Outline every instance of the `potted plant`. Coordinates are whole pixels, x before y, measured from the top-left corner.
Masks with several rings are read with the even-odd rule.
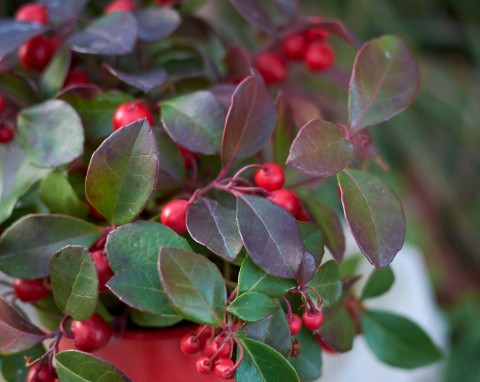
[[[442,355],[421,328],[410,320],[388,312],[370,310],[364,300],[387,292],[393,282],[392,262],[405,238],[405,220],[400,200],[383,180],[367,171],[372,160],[380,163],[367,130],[404,110],[415,98],[419,85],[418,68],[409,50],[399,38],[385,35],[362,44],[341,22],[303,14],[296,1],[258,1],[230,0],[228,22],[254,27],[256,44],[250,52],[224,34],[217,23],[196,13],[202,2],[189,0],[89,2],[85,0],[45,1],[18,6],[14,0],[7,4],[11,18],[0,22],[0,134],[3,171],[0,219],[4,228],[0,241],[0,270],[11,278],[2,281],[9,288],[0,301],[2,371],[8,380],[47,381],[96,381],[107,372],[111,381],[235,379],[239,381],[313,381],[321,376],[321,352],[343,353],[351,349],[354,337],[363,334],[377,358],[395,367],[414,368],[437,361]],[[354,289],[359,279],[352,262],[343,262],[345,243],[342,225],[336,211],[320,201],[315,191],[335,179],[347,224],[359,247],[374,268],[361,292]],[[135,353],[155,365],[175,365],[174,355],[183,352],[188,363],[170,367],[169,375],[159,366],[160,376],[136,373]],[[19,300],[35,308],[41,324],[35,325],[22,312]],[[330,42],[345,52],[345,64],[336,64],[336,52]],[[151,346],[143,353],[139,346],[142,342]]]

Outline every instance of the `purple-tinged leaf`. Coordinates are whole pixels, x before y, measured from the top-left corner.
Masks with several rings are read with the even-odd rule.
[[[209,155],[216,154],[220,152],[223,129],[225,121],[225,110],[221,104],[213,94],[207,91],[199,91],[187,95],[167,100],[161,104],[161,110],[162,124],[167,132],[175,142],[193,152]]]
[[[317,119],[322,119],[322,114],[320,110],[318,105],[311,99],[306,96],[299,95],[289,95],[288,99],[292,112],[294,122],[296,126],[303,126],[312,120]]]
[[[358,170],[349,169],[344,171],[337,176],[341,192],[342,202],[346,219],[353,235],[361,251],[372,264],[378,268],[386,267],[394,258],[396,254],[402,247],[405,239],[406,225],[404,213],[399,199],[388,185],[374,175]]]
[[[358,51],[354,65],[350,83],[349,100],[349,126],[353,134],[366,127],[378,124],[387,120],[398,114],[411,104],[418,93],[420,81],[419,69],[412,54],[400,39],[394,36],[384,36],[368,42]]]
[[[137,38],[138,30],[137,19],[129,12],[114,12],[103,16],[96,20],[84,30],[73,35],[67,41],[71,48],[75,51],[80,53],[104,55],[121,55],[129,53],[133,50]]]
[[[315,261],[317,268],[321,265],[321,262],[325,251],[324,246],[324,241],[322,233],[320,227],[312,223],[302,222],[297,222],[299,227],[302,238],[306,251],[310,253],[313,257]]]
[[[320,27],[327,30],[332,34],[340,38],[357,49],[361,47],[361,43],[357,36],[351,31],[341,22],[337,20],[323,20],[322,22],[311,25],[313,27]]]
[[[293,142],[291,146],[289,155],[286,164],[308,174],[316,176],[327,177],[336,174],[348,166],[353,159],[353,146],[336,125],[322,120],[313,120],[302,128]]]
[[[26,41],[31,38],[42,34],[46,29],[45,27],[36,23],[26,23],[3,19],[5,20],[0,20],[0,58],[4,57],[15,50]]]
[[[136,10],[134,13],[137,19],[138,25],[138,36],[141,41],[148,42],[155,42],[163,39],[171,35],[181,23],[181,18],[178,12],[174,9],[167,7],[157,7],[159,6]]]
[[[336,351],[341,353],[346,352],[352,349],[354,339],[356,334],[354,322],[346,310],[343,304],[341,303],[333,307],[326,307],[323,309],[324,317],[324,322],[319,331],[319,336],[324,343]]]
[[[47,6],[49,18],[56,23],[61,23],[75,18],[80,15],[82,11],[87,4],[88,0],[39,0],[38,2]]]
[[[243,194],[237,194],[237,221],[241,237],[247,251],[254,263],[271,275],[283,278],[295,278],[302,261],[304,252],[304,245],[294,217],[281,207],[267,199]]]
[[[27,320],[25,316],[14,307],[7,302],[4,298],[0,297],[0,354],[13,354],[28,349],[32,347],[46,338],[46,334],[40,329]]]
[[[236,86],[228,83],[220,83],[215,85],[208,89],[208,91],[212,93],[218,100],[227,111],[230,107],[232,99],[232,96],[236,88]]]
[[[291,144],[295,137],[296,125],[294,121],[292,108],[286,95],[283,91],[280,90],[275,101],[277,112],[277,120],[272,140],[274,163],[285,163],[288,157]]]
[[[228,79],[234,83],[238,83],[247,77],[251,75],[252,62],[249,54],[246,49],[240,46],[232,46],[227,52],[224,58],[224,62],[227,69],[227,75]]]
[[[235,159],[243,159],[254,154],[262,148],[267,142],[272,134],[275,127],[276,119],[276,112],[275,105],[267,92],[263,81],[258,74],[254,74],[240,83],[232,97],[232,103],[228,112],[223,133],[222,152],[222,163],[224,168],[228,168],[232,164]]]
[[[304,285],[310,281],[315,274],[318,266],[316,261],[312,254],[306,251],[305,250],[301,264],[297,272],[296,279],[299,285]]]
[[[188,210],[187,217],[187,227],[190,234],[195,241],[205,246],[213,252],[229,261],[233,261],[240,251],[243,245],[239,232],[237,224],[235,211],[225,207],[212,199],[202,198],[191,206]]]
[[[157,146],[153,132],[146,119],[125,126],[111,134],[92,155],[86,177],[86,194],[91,204],[106,218],[115,225],[119,225],[127,223],[134,219],[143,209],[155,189],[159,164]]]
[[[226,289],[222,274],[215,265],[204,256],[176,248],[164,247],[160,249],[158,260],[158,269],[162,285],[171,304],[179,313],[183,317],[197,323],[219,326],[223,323],[226,303]]]
[[[186,171],[184,162],[178,147],[165,132],[162,128],[154,127],[152,129],[155,135],[158,147],[159,169],[156,186],[157,189],[170,189],[181,184],[184,180],[186,175]]]
[[[161,68],[157,68],[146,70],[136,74],[131,74],[123,72],[107,64],[104,64],[104,67],[114,76],[121,81],[138,89],[145,93],[148,93],[164,84],[167,77],[167,72]]]

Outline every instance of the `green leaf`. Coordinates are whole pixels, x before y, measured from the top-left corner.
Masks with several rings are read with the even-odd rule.
[[[174,315],[159,315],[142,312],[131,308],[130,313],[130,317],[133,323],[141,327],[153,328],[174,326],[173,325],[181,321],[182,319],[181,317]]]
[[[159,164],[157,146],[153,132],[146,120],[142,120],[123,127],[108,137],[94,153],[90,162],[86,178],[86,194],[91,204],[106,218],[115,225],[120,225],[130,222],[141,212],[148,201],[155,188]]]
[[[80,246],[66,246],[52,256],[49,268],[54,298],[57,305],[65,314],[70,316],[75,320],[84,320],[89,318],[94,314],[97,303],[99,283],[95,264],[88,249]]]
[[[175,248],[164,248],[160,250],[158,261],[158,269],[163,287],[171,303],[181,316],[197,323],[217,326],[223,323],[226,301],[226,289],[223,277],[216,266],[203,256]]]
[[[280,90],[275,101],[277,112],[277,118],[274,133],[272,139],[273,157],[275,163],[285,163],[288,157],[291,144],[294,139],[296,126],[294,120],[293,121],[292,109],[284,92]]]
[[[43,201],[52,213],[64,214],[81,218],[87,217],[88,213],[88,207],[78,196],[65,175],[60,171],[56,170],[49,173],[42,181],[40,187],[40,195]]]
[[[369,346],[375,355],[382,361],[392,366],[402,368],[411,369],[427,365],[442,359],[442,353],[433,343],[426,333],[414,322],[404,317],[392,313],[375,310],[365,310],[361,316],[361,325],[364,336]]]
[[[36,96],[36,92],[29,81],[24,78],[23,77],[10,72],[0,75],[0,93],[24,105],[29,105],[37,101]]]
[[[33,359],[37,359],[42,356],[46,352],[42,344],[39,344],[34,347],[13,355],[3,356],[0,361],[4,361],[1,364],[1,374],[6,382],[12,382],[25,381],[30,368],[26,366],[25,357]]]
[[[279,308],[276,302],[270,297],[265,294],[253,292],[245,293],[238,296],[228,307],[228,311],[234,315],[245,321],[258,321],[277,312]]]
[[[81,121],[75,110],[64,101],[56,100],[51,100],[29,108],[22,109],[17,117],[18,133],[19,141],[21,145],[26,151],[33,164],[43,167],[53,168],[69,163],[78,157],[83,154],[84,133]]]
[[[323,342],[338,352],[346,352],[352,349],[353,343],[356,333],[354,322],[346,310],[343,303],[340,303],[332,307],[326,307],[323,309],[324,317],[324,322],[319,330],[319,334]]]
[[[379,296],[385,293],[390,289],[394,282],[395,277],[393,272],[390,267],[386,267],[386,268],[373,271],[370,276],[367,282],[362,291],[361,298],[362,300]]]
[[[51,215],[37,214],[35,215],[28,215],[20,219],[7,229],[0,240],[0,270],[11,276],[28,279],[44,277],[49,273],[48,267],[51,255],[67,245],[80,245],[86,247],[91,246],[101,235],[101,228],[80,219],[62,215]]]
[[[322,369],[322,356],[317,338],[308,330],[304,328],[294,337],[299,341],[301,350],[299,356],[295,358],[289,359],[289,361],[298,373],[301,382],[313,382],[320,378]]]
[[[70,67],[71,55],[71,51],[65,46],[61,46],[56,52],[54,56],[42,74],[40,80],[40,93],[43,98],[49,98],[62,88],[66,77]]]
[[[290,279],[278,278],[270,275],[253,263],[254,262],[247,255],[241,266],[239,275],[238,292],[240,294],[248,292],[255,292],[267,294],[271,297],[278,297],[284,295],[289,290],[296,287],[296,280]]]
[[[59,379],[63,382],[132,382],[129,378],[119,370],[109,363],[99,358],[84,352],[70,350],[61,352],[56,355],[56,363]]]
[[[186,174],[185,165],[177,145],[170,138],[161,128],[154,127],[153,130],[157,142],[159,162],[159,170],[156,187],[159,189],[169,189],[179,185],[185,180]]]
[[[323,264],[319,269],[311,281],[307,284],[316,290],[322,298],[325,306],[332,306],[337,302],[341,295],[342,289],[342,285],[338,268],[334,260],[330,260]],[[316,298],[315,294],[312,294],[312,298]]]
[[[349,257],[345,259],[340,263],[339,268],[341,279],[345,279],[350,277],[354,277],[357,273],[360,262],[363,258],[362,254],[358,254]]]
[[[289,362],[277,351],[264,343],[248,338],[238,337],[241,343],[245,354],[242,362],[237,370],[235,378],[235,382],[298,382],[299,378],[295,370]],[[241,351],[237,350],[237,357]]]
[[[405,237],[406,227],[405,217],[400,200],[388,185],[374,175],[358,170],[349,169],[344,171],[337,176],[341,192],[341,197],[345,215],[351,231],[361,251],[372,264],[378,268],[386,267],[394,258],[403,245]]]
[[[317,266],[320,265],[325,251],[324,246],[324,242],[322,233],[320,227],[319,227],[312,223],[301,222],[297,222],[299,227],[302,238],[306,251],[310,253],[315,259]]]

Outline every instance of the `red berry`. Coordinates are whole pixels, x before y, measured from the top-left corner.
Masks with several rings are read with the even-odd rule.
[[[45,363],[40,364],[36,364],[31,367],[27,375],[26,382],[54,382],[56,378],[56,373],[54,370],[50,369],[49,364]],[[36,371],[39,367],[40,368],[38,373],[37,374],[35,380],[34,378]]]
[[[183,160],[186,169],[187,168],[188,169],[193,167],[193,165],[196,160],[196,155],[192,152],[185,148],[181,146],[178,146],[179,150]]]
[[[254,177],[255,184],[259,187],[263,188],[268,191],[273,191],[281,189],[284,183],[285,179],[284,172],[282,167],[274,163],[269,162],[263,164],[263,168],[258,169],[255,174]]]
[[[277,54],[269,52],[260,54],[255,61],[255,66],[262,76],[267,84],[276,84],[284,81],[287,76],[287,68],[285,63],[281,57]]]
[[[287,320],[290,330],[292,336],[293,336],[299,333],[301,329],[302,325],[302,321],[299,316],[295,314],[290,314],[292,315],[287,314]]]
[[[97,350],[105,346],[112,336],[112,329],[99,314],[95,314],[87,320],[78,321],[73,319],[71,326],[71,330],[74,335],[74,345],[80,350],[88,352]]]
[[[31,302],[40,300],[46,297],[50,292],[50,290],[46,284],[46,279],[44,278],[28,280],[17,278],[13,279],[13,285],[14,291],[17,297],[22,301],[27,302]]]
[[[99,213],[90,203],[90,202],[87,201],[87,205],[89,210],[89,214],[95,219],[98,220],[105,220],[104,216]]]
[[[50,60],[54,53],[54,49],[49,40],[42,36],[38,36],[30,39],[21,45],[18,51],[18,56],[20,64],[26,69],[29,69],[41,71],[47,66]]]
[[[64,82],[63,87],[67,87],[73,85],[86,84],[90,83],[90,80],[88,74],[84,71],[80,69],[72,69],[67,75]]]
[[[282,207],[294,216],[296,216],[300,209],[300,203],[295,193],[289,189],[280,189],[272,192],[270,194],[267,198],[278,205]]]
[[[218,338],[213,341],[212,345],[212,349],[213,353],[217,353],[218,350],[219,352],[216,357],[226,357],[230,356],[231,346],[230,342],[223,338]]]
[[[0,112],[2,112],[5,106],[5,100],[3,96],[0,96]]]
[[[114,274],[109,264],[109,261],[105,251],[103,250],[99,250],[92,253],[92,257],[96,267],[98,277],[99,285],[99,292],[103,292],[107,290],[106,285],[105,285]]]
[[[300,208],[295,217],[296,217],[296,220],[304,222],[311,222],[311,218],[308,213],[304,206],[300,204]]]
[[[323,71],[327,70],[334,64],[336,55],[334,50],[329,44],[321,42],[315,42],[310,44],[305,56],[304,60],[306,65],[310,70],[315,71]]]
[[[48,15],[47,10],[44,5],[40,4],[31,3],[27,3],[18,9],[15,14],[15,19],[16,21],[32,23],[37,23],[45,25],[48,24],[49,18],[48,20]]]
[[[307,309],[303,314],[302,318],[304,326],[307,328],[312,331],[319,329],[323,323],[324,319],[324,317],[323,312],[319,310]]]
[[[322,41],[327,40],[330,34],[329,31],[324,28],[318,27],[314,27],[309,29],[305,32],[305,36],[308,41],[313,42]]]
[[[131,0],[117,0],[113,1],[105,8],[104,13],[107,14],[114,12],[124,11],[124,12],[133,10],[135,6],[134,2]]]
[[[197,360],[196,367],[198,372],[204,374],[208,374],[212,373],[213,369],[213,362],[206,356],[202,356]]]
[[[187,200],[173,200],[165,205],[162,209],[160,219],[161,217],[161,223],[171,228],[171,229],[179,234],[183,234],[187,231],[186,220],[187,211],[189,206]]]
[[[234,367],[234,363],[231,359],[226,357],[222,357],[215,362],[215,374],[219,377],[223,379],[232,379],[233,377],[234,372],[233,367]]]
[[[301,34],[294,34],[285,38],[282,42],[283,51],[286,58],[294,60],[299,60],[303,59],[307,50],[308,46],[307,38]]]
[[[209,339],[204,342],[202,350],[202,354],[207,357],[212,357],[214,353],[213,351],[212,344],[212,340]]]
[[[196,333],[199,337],[200,341],[203,342],[207,341],[211,336],[213,331],[213,327],[211,326],[199,326],[197,329]]]
[[[189,333],[184,336],[181,341],[180,346],[181,350],[186,354],[194,354],[200,351],[201,349],[201,343],[199,339],[200,338],[196,338],[195,334]]]
[[[113,117],[113,130],[115,131],[119,129],[124,126],[136,121],[146,118],[150,125],[153,126],[153,117],[149,109],[142,104],[138,101],[133,101],[121,104],[116,110]]]
[[[5,144],[5,143],[9,143],[13,140],[15,135],[15,131],[6,125],[5,124],[1,124],[3,125],[0,125],[0,143]]]

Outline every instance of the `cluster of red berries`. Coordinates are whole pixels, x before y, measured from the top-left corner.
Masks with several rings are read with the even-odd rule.
[[[311,331],[315,331],[319,329],[322,325],[324,320],[324,316],[322,311],[314,308],[310,308],[305,310],[303,314],[301,319],[297,314],[291,313],[287,313],[286,317],[290,330],[292,337],[299,333],[302,327],[302,322],[305,327]]]
[[[181,350],[186,354],[192,355],[201,352],[202,356],[197,360],[196,365],[197,371],[202,374],[211,374],[213,371],[219,377],[223,379],[232,379],[236,368],[232,358],[232,341],[229,335],[217,334],[215,328],[208,326],[202,326],[198,328],[196,333],[190,333],[185,335],[182,339],[180,345]]]
[[[267,84],[277,84],[282,82],[286,79],[288,72],[287,65],[288,61],[297,61],[302,60],[308,69],[312,71],[325,71],[331,68],[335,61],[336,55],[331,45],[326,42],[329,36],[329,32],[322,27],[316,26],[308,29],[302,33],[295,33],[283,39],[281,43],[281,48],[278,52],[270,51],[259,54],[255,60],[255,66],[264,79]]]
[[[104,9],[104,13],[107,14],[114,12],[125,11],[123,12],[132,11],[135,7],[135,2],[132,0],[114,0]],[[155,3],[159,5],[173,5],[178,1],[174,0],[155,0]]]

